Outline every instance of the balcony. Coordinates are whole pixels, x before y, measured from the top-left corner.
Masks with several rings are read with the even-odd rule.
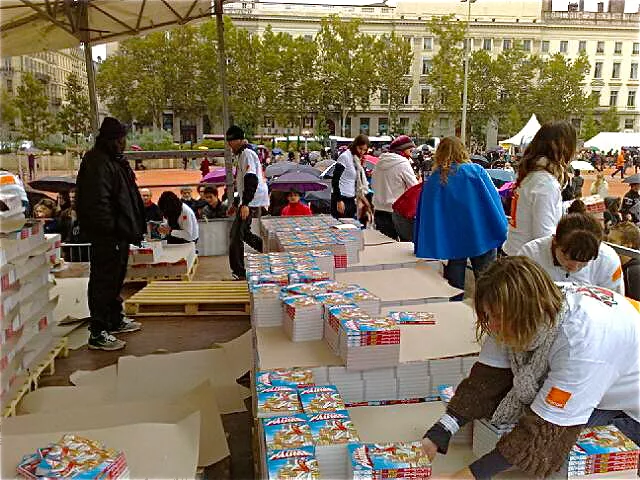
[[[37,71],[34,75],[35,79],[44,83],[49,83],[51,78],[50,75],[38,72]]]
[[[547,11],[542,13],[542,20],[551,23],[564,23],[568,22],[582,24],[600,24],[633,23],[637,24],[640,20],[640,13],[624,13],[602,12],[591,12],[579,11],[575,12],[563,11]]]

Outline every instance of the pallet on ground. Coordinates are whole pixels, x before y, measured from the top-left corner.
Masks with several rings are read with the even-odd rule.
[[[134,316],[174,316],[197,315],[249,315],[250,311],[248,286],[246,282],[218,281],[198,281],[194,282],[152,282],[125,301],[125,313]]]
[[[148,283],[158,281],[177,281],[190,282],[194,278],[197,267],[199,262],[196,256],[193,263],[187,272],[173,275],[162,275],[140,276],[128,277],[125,279],[125,283]]]

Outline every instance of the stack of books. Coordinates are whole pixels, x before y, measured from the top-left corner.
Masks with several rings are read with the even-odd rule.
[[[621,478],[635,478],[637,474],[640,448],[616,427],[611,425],[587,428],[582,431],[576,443],[570,452],[568,458],[568,469],[567,474],[569,478],[601,473],[618,472]]]
[[[354,425],[350,418],[349,414],[345,409],[332,412],[326,412],[310,415],[309,422],[316,448],[315,452],[320,466],[322,477],[329,479],[338,479],[345,478],[348,471],[348,444],[360,441]]]
[[[298,392],[304,413],[310,416],[314,414],[326,412],[333,412],[341,410],[345,410],[345,404],[335,385],[326,385],[324,386],[314,386],[299,388]]]
[[[313,447],[302,447],[294,449],[282,450],[275,451],[267,455],[266,463],[268,475],[268,480],[289,480],[293,479],[300,480],[314,480],[320,478],[320,471]]]
[[[270,453],[277,450],[291,449],[305,447],[314,447],[314,442],[310,426],[308,422],[308,417],[304,414],[296,414],[289,416],[266,418],[262,419],[262,424],[266,451]]]
[[[396,366],[399,362],[400,348],[400,328],[393,320],[382,318],[372,318],[359,309],[343,310],[338,314],[340,330],[339,337],[340,345],[339,352],[348,369],[362,370]]]
[[[349,478],[355,480],[379,480],[392,478],[399,479],[425,479],[431,477],[431,462],[422,449],[421,442],[397,442],[381,444],[349,444]]]
[[[429,361],[429,371],[432,382],[432,395],[439,395],[438,386],[443,384],[452,385],[455,389],[464,377],[462,371],[462,361],[461,357],[453,357],[455,358],[441,359],[434,359]]]
[[[282,325],[283,316],[282,311],[282,305],[279,297],[281,286],[277,284],[269,283],[263,284],[253,284],[249,285],[251,308],[251,320],[253,325],[257,327],[270,327]]]
[[[315,296],[319,301],[323,302],[324,308],[324,338],[330,349],[337,355],[339,355],[340,343],[340,322],[341,316],[353,311],[361,312],[355,305],[347,303],[340,303],[347,300],[342,295],[334,293],[328,293]]]
[[[364,401],[365,383],[362,376],[362,372],[358,371],[348,371],[344,366],[330,366],[328,369],[328,382],[336,386],[342,397],[346,403],[358,403]]]
[[[282,386],[296,388],[315,385],[313,370],[304,368],[294,367],[287,369],[279,369],[263,371],[258,371],[255,375],[256,390],[276,386]]]
[[[344,291],[343,294],[351,303],[355,304],[371,316],[380,315],[381,299],[367,290],[359,287],[351,290]]]
[[[396,311],[388,313],[387,317],[392,319],[400,325],[436,325],[435,315],[431,313],[427,312],[394,312]]]
[[[323,315],[322,304],[312,297],[301,295],[294,295],[283,298],[283,329],[291,340],[295,342],[300,341],[321,340],[323,337]]]
[[[362,372],[364,384],[364,401],[391,400],[398,399],[398,393],[396,377],[396,372],[394,368],[380,368],[369,370]]]
[[[431,377],[429,374],[429,361],[417,361],[413,362],[399,364],[396,370],[397,374],[398,396],[400,399],[419,398],[425,398],[431,395],[432,390]]]
[[[296,388],[281,386],[272,386],[259,389],[257,389],[257,418],[263,418],[290,415],[301,413],[302,411]]]

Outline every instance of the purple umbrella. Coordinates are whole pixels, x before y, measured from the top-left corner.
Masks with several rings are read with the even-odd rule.
[[[292,189],[302,192],[318,191],[327,189],[328,187],[327,183],[323,182],[315,176],[304,172],[289,172],[291,173],[286,173],[273,180],[270,185],[272,190],[283,191],[288,191]]]
[[[515,182],[511,181],[513,182],[508,182],[504,184],[498,189],[499,195],[503,198],[505,198],[510,195],[511,191],[515,188]]]
[[[214,184],[219,183],[225,183],[226,179],[226,171],[225,167],[217,167],[203,177],[200,183]],[[233,175],[236,176],[236,170],[234,167],[233,171]]]

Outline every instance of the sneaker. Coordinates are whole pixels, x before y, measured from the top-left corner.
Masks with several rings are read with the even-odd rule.
[[[232,276],[232,280],[235,281],[246,281],[246,277],[238,275],[238,274],[233,273]]]
[[[126,345],[125,341],[117,339],[115,336],[111,335],[105,331],[102,331],[99,336],[96,337],[90,336],[88,343],[88,348],[92,350],[114,351],[123,349]]]
[[[139,322],[134,321],[127,317],[122,317],[121,321],[118,327],[108,332],[112,334],[122,333],[126,333],[133,332],[141,330],[142,326],[143,325]]]

